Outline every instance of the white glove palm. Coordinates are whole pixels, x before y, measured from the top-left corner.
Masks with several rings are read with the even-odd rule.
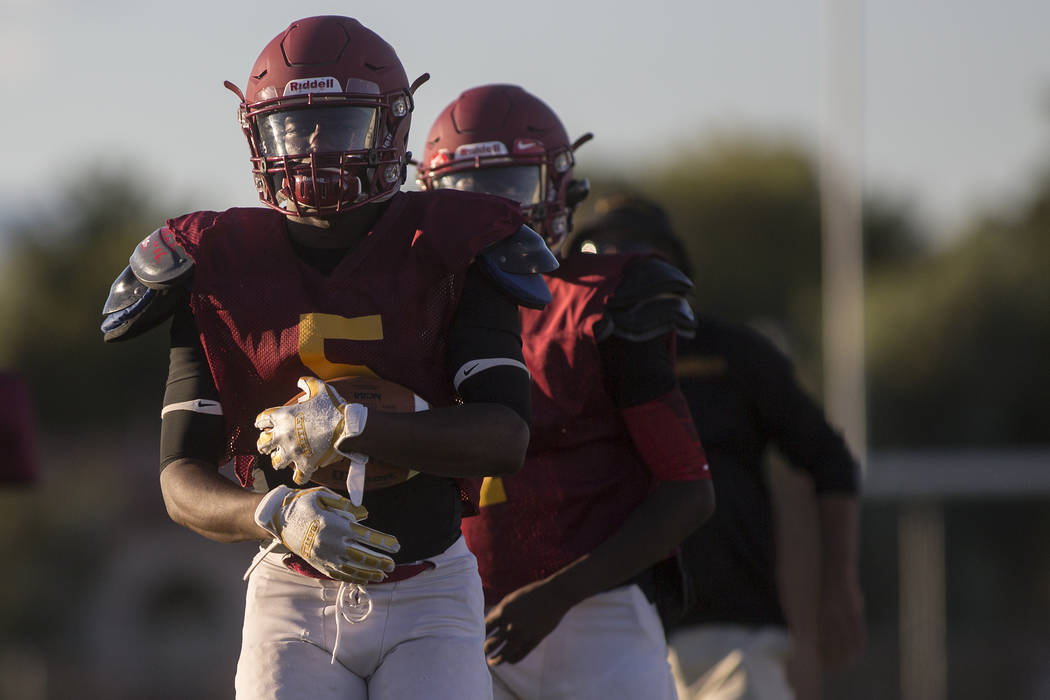
[[[294,464],[293,480],[297,484],[306,484],[317,469],[344,458],[334,447],[335,440],[343,435],[355,436],[363,430],[368,411],[362,404],[348,404],[334,388],[315,377],[300,377],[297,383],[303,393],[295,403],[266,409],[258,414],[254,425],[261,430],[257,443],[258,452],[270,455],[273,468],[280,469]],[[345,423],[344,414],[355,424],[349,427]]]
[[[382,552],[395,553],[400,547],[396,537],[365,527],[359,523],[367,517],[367,511],[362,507],[353,506],[347,499],[324,487],[298,490],[281,485],[267,493],[255,511],[255,521],[293,552],[319,571],[334,579],[359,584],[381,581],[395,566],[393,559]]]

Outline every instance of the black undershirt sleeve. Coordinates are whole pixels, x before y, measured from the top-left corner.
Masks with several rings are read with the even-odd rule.
[[[840,432],[829,423],[822,408],[800,385],[791,361],[757,332],[748,331],[748,344],[741,343],[737,352],[741,364],[749,369],[745,382],[767,431],[791,465],[809,472],[813,478],[816,494],[835,493],[856,494],[859,488],[859,466]]]
[[[167,407],[200,399],[218,403],[218,394],[199,337],[195,321],[187,304],[183,304],[176,311],[172,320],[169,359],[169,371],[163,404]],[[160,449],[160,469],[176,459],[187,458],[214,462],[217,466],[223,454],[224,424],[222,416],[187,409],[165,410],[162,419]]]
[[[448,339],[450,372],[453,377],[463,365],[482,359],[495,359],[510,360],[521,365],[497,365],[473,373],[459,384],[458,391],[464,402],[490,402],[503,404],[517,412],[526,422],[531,424],[531,386],[529,374],[524,367],[519,310],[517,303],[491,283],[475,265],[468,270],[459,306],[451,326]]]

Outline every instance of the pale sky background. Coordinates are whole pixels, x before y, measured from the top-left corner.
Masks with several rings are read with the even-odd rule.
[[[433,78],[418,91],[410,147],[418,154],[433,118],[463,89],[490,82],[516,82],[547,101],[563,118],[571,137],[593,130],[597,138],[578,152],[580,160],[645,171],[674,149],[735,127],[797,137],[816,148],[822,121],[822,1],[816,0],[585,2],[539,0],[514,4],[495,0],[345,3],[256,1],[0,0],[0,85],[3,91],[4,168],[0,170],[0,223],[29,214],[95,162],[124,164],[193,210],[257,204],[249,173],[247,145],[235,120],[237,99],[221,85],[226,78],[243,87],[252,64],[263,46],[294,19],[321,13],[355,16],[395,46],[411,80],[427,71]],[[944,236],[982,206],[1005,206],[1018,195],[1050,148],[1050,51],[1046,42],[1050,5],[1047,0],[868,0],[864,10],[862,151],[866,186],[912,200],[925,220]]]

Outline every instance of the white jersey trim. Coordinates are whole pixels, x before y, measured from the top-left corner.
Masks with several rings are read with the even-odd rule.
[[[509,358],[487,358],[485,359],[472,360],[463,364],[456,373],[454,377],[454,386],[457,392],[462,382],[468,378],[475,375],[480,372],[499,366],[510,366],[519,368],[526,372],[531,378],[528,368],[522,362]]]
[[[179,402],[164,406],[161,413],[162,418],[167,414],[171,412],[184,410],[198,413],[214,415],[223,415],[222,407],[220,403],[212,400],[194,399],[194,400]]]

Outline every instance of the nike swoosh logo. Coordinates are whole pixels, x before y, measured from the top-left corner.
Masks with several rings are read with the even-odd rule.
[[[475,363],[475,364],[470,367],[471,368],[465,369],[463,371],[463,375],[466,376],[470,375],[478,366],[481,363]]]
[[[178,402],[164,406],[161,412],[162,418],[169,413],[175,411],[188,411],[212,415],[223,415],[222,406],[219,401],[202,399],[194,399],[182,402]]]

